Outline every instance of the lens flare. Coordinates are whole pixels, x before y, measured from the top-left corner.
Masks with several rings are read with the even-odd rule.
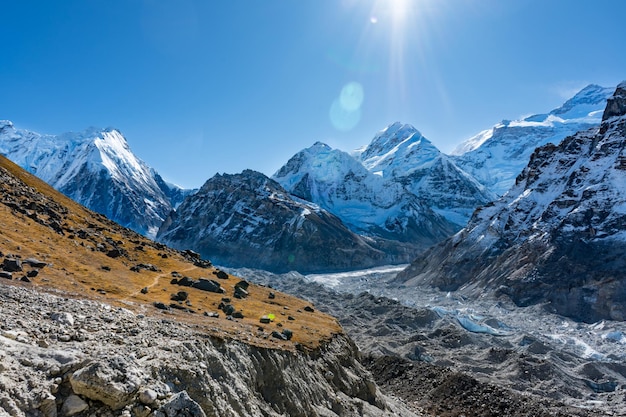
[[[358,125],[361,119],[361,107],[364,100],[364,88],[359,82],[350,82],[343,87],[338,98],[335,99],[331,105],[329,115],[331,122],[336,129],[340,131],[346,132],[351,130]]]
[[[360,108],[364,98],[364,92],[363,88],[361,84],[357,82],[351,82],[343,87],[341,91],[339,99],[341,106],[345,109],[349,111],[354,111]]]

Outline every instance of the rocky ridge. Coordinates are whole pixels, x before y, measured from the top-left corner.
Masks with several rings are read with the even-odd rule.
[[[508,295],[520,306],[548,302],[552,311],[587,322],[605,319],[626,320],[626,280],[623,258],[626,231],[624,149],[626,143],[625,86],[623,82],[609,99],[601,126],[564,139],[559,145],[549,144],[537,149],[509,192],[498,201],[477,211],[465,229],[420,257],[398,276],[398,285],[433,285],[445,291],[455,291],[473,297],[484,296],[485,290],[494,295]]]

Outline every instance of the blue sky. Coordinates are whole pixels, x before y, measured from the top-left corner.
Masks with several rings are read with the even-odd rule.
[[[443,151],[450,151],[457,143],[502,120],[550,110],[590,82],[612,87],[626,78],[626,2],[617,0],[132,0],[3,1],[0,29],[0,119],[10,119],[19,127],[50,134],[82,130],[90,126],[115,127],[122,131],[136,154],[172,182],[195,188],[218,172],[237,173],[248,167],[270,175],[298,151],[319,141],[347,151],[368,143],[377,131],[396,120],[412,124]]]

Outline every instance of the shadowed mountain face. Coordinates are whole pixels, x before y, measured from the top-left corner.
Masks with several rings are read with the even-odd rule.
[[[603,319],[626,320],[626,260],[623,255],[626,249],[626,85],[622,82],[608,102],[600,128],[581,132],[565,139],[558,145],[549,144],[537,149],[509,192],[499,200],[477,211],[463,230],[418,258],[398,276],[398,281],[408,285],[430,284],[448,291],[458,291],[473,297],[485,293],[509,295],[519,306],[547,302],[553,311],[587,322]]]
[[[196,194],[187,198],[162,226],[157,236],[158,240],[178,248],[190,247],[219,264],[230,266],[249,266],[280,272],[294,270],[310,272],[348,270],[390,263],[403,263],[411,254],[399,243],[362,237],[352,232],[336,217],[312,203],[294,197],[285,191],[278,183],[255,171],[247,170],[238,175],[217,175],[205,183]]]

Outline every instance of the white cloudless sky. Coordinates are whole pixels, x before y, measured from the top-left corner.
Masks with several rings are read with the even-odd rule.
[[[0,119],[12,120],[17,127],[55,134],[94,126],[118,128],[126,137],[134,153],[171,181],[186,187],[197,187],[217,172],[236,173],[248,168],[271,175],[296,152],[320,140],[346,152],[368,143],[377,131],[396,121],[412,124],[444,152],[498,121],[551,110],[589,83],[612,87],[626,78],[626,1],[614,0],[214,0],[22,0],[1,3],[0,33]]]

